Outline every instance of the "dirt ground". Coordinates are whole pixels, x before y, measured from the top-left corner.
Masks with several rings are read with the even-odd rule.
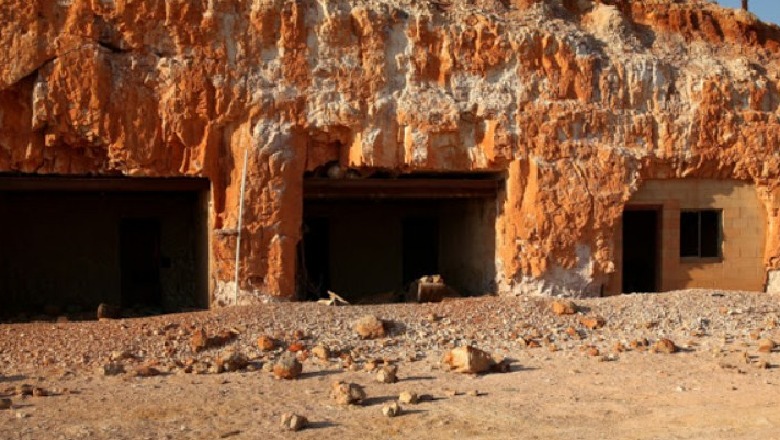
[[[273,304],[148,318],[87,322],[41,322],[26,324],[0,324],[0,397],[11,398],[12,408],[0,411],[0,439],[184,439],[365,438],[604,439],[780,439],[778,351],[760,352],[758,345],[780,340],[778,294],[696,291],[577,300],[578,314],[558,316],[551,311],[551,298],[486,298],[457,300],[438,304],[329,307],[315,304]],[[510,372],[473,375],[450,372],[440,362],[444,352],[461,345],[472,345],[512,362]],[[303,360],[303,374],[296,380],[279,380],[263,368],[292,347]],[[362,405],[341,406],[329,397],[330,384],[337,379],[364,385],[367,397]],[[390,334],[384,338],[363,341],[353,331],[352,322],[368,313],[383,319]],[[232,331],[236,338],[195,354],[190,346],[193,334],[201,328],[211,335]],[[413,391],[425,397],[418,405],[406,404],[400,417],[386,418],[381,409],[402,391]],[[247,370],[215,373],[215,359],[228,351],[244,353],[251,361]],[[397,364],[400,381],[389,384],[378,383],[365,364],[380,361]],[[279,425],[280,416],[289,411],[308,417],[310,426],[298,432],[284,431]],[[264,353],[255,342],[263,334],[277,339],[281,347]],[[671,339],[681,351],[671,354],[652,349],[655,342],[663,338]],[[332,358],[320,361],[308,351],[319,344],[331,349]],[[602,316],[606,325],[590,330],[580,318]],[[105,375],[105,366],[113,359],[128,372],[115,375]],[[133,373],[143,365],[162,372],[158,377],[139,377]],[[23,384],[39,387],[41,396],[24,395]]]

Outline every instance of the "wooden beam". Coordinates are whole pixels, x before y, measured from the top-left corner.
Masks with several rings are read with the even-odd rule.
[[[210,181],[205,178],[190,178],[182,177],[160,178],[136,177],[29,177],[6,176],[8,177],[0,177],[0,191],[9,192],[31,191],[68,192],[191,192],[206,191],[210,189]]]
[[[494,198],[501,187],[503,181],[494,179],[445,179],[423,178],[411,178],[407,179],[309,179],[304,181],[304,199],[443,199],[466,198]]]

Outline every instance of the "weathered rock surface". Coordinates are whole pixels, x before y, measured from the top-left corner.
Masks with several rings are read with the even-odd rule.
[[[298,431],[306,427],[308,423],[308,421],[306,417],[300,415],[289,413],[284,413],[281,418],[281,426],[286,429],[292,431]]]
[[[674,342],[667,338],[662,338],[655,343],[653,347],[657,352],[665,353],[669,354],[676,353],[679,349]]]
[[[400,406],[397,402],[393,402],[382,407],[382,411],[383,415],[390,418],[400,415],[402,410]]]
[[[471,346],[465,346],[456,348],[448,352],[444,357],[442,362],[447,365],[453,370],[457,372],[475,374],[487,372],[491,370],[495,363],[491,355],[484,351]]]
[[[606,324],[606,320],[602,317],[598,316],[588,316],[586,317],[580,317],[579,322],[584,326],[591,330],[595,330],[601,328]]]
[[[419,401],[419,397],[416,392],[404,391],[399,394],[398,401],[404,404],[417,404]]]
[[[551,308],[554,314],[559,316],[564,315],[572,315],[577,312],[577,308],[576,304],[572,301],[566,300],[556,300],[551,304]]]
[[[300,237],[302,174],[335,160],[345,169],[415,171],[506,171],[508,178],[496,227],[497,284],[500,292],[595,293],[615,269],[615,227],[626,202],[645,179],[694,178],[732,178],[756,183],[768,217],[766,268],[780,269],[780,158],[780,28],[757,21],[753,14],[722,8],[708,1],[534,0],[455,2],[450,5],[402,0],[355,0],[335,2],[264,1],[256,2],[196,0],[171,4],[163,1],[7,0],[0,14],[0,172],[68,175],[199,176],[211,179],[211,223],[215,230],[236,229],[243,152],[248,149],[248,179],[240,271],[241,300],[254,297],[251,292],[294,297],[296,248]],[[215,233],[211,248],[216,303],[232,301],[236,237]]]
[[[720,405],[709,405],[697,415],[717,411],[717,417],[704,419],[690,437],[712,439],[717,419],[732,414],[736,395],[752,419],[771,416],[776,400],[775,384],[780,352],[756,353],[760,338],[780,338],[778,294],[697,290],[650,295],[631,295],[576,300],[583,311],[606,318],[606,326],[597,331],[580,331],[580,339],[571,338],[566,330],[577,318],[556,316],[549,311],[549,298],[482,297],[418,306],[394,304],[365,307],[325,307],[315,304],[268,303],[256,306],[104,322],[0,324],[0,396],[13,399],[14,407],[6,423],[0,424],[0,438],[16,438],[23,430],[32,438],[70,438],[83,430],[84,420],[98,414],[106,425],[123,426],[123,435],[134,438],[156,438],[172,429],[182,437],[215,438],[239,429],[249,436],[278,431],[282,412],[302,413],[313,420],[314,436],[349,427],[348,437],[376,438],[380,423],[390,423],[404,435],[449,438],[476,427],[496,438],[516,438],[518,422],[532,432],[538,415],[563,410],[589,421],[595,407],[619,398],[633,414],[647,413],[648,399],[654,396],[652,408],[667,408],[642,426],[658,426],[652,434],[663,439],[670,417],[707,396],[731,396]],[[333,364],[305,361],[306,374],[297,381],[274,381],[267,373],[189,376],[184,372],[212,373],[216,358],[233,348],[270,367],[281,353],[260,352],[255,341],[261,334],[286,335],[298,327],[310,335],[306,343],[328,345],[334,353]],[[510,358],[518,366],[511,375],[476,378],[443,372],[438,360],[456,345],[474,343],[485,352]],[[182,329],[236,328],[241,333],[229,347],[192,353],[187,332],[168,331],[170,338],[158,331],[175,323]],[[138,365],[151,365],[167,374],[150,380],[95,377],[94,371],[113,357],[123,359],[129,373]],[[369,396],[365,408],[340,408],[328,395],[331,380],[364,383]],[[349,324],[367,312],[397,324],[392,339],[359,340]],[[378,384],[371,373],[341,371],[336,360],[350,356],[354,365],[397,365],[404,377],[398,384]],[[602,414],[597,423],[590,421],[584,438],[603,438],[615,433],[614,414]],[[663,337],[679,343],[685,350],[684,356],[642,353]],[[384,419],[379,410],[396,397],[405,410],[401,419]],[[418,391],[422,408],[405,404],[400,391]],[[738,437],[755,438],[756,423],[741,425]],[[636,421],[630,420],[620,431],[622,438],[636,434]],[[202,416],[205,407],[212,408],[223,423]],[[62,398],[35,398],[40,387]],[[533,349],[522,338],[536,338],[545,348]],[[772,438],[775,427],[767,425],[760,438]],[[181,419],[172,424],[168,416],[154,423],[151,418],[168,414]],[[609,357],[618,343],[624,347],[618,357]],[[29,414],[29,418],[14,422],[15,413]],[[693,391],[682,396],[669,393],[673,389]],[[599,356],[587,356],[588,348],[599,350]],[[561,429],[555,433],[564,438],[571,430]],[[44,358],[51,353],[57,354],[49,365]],[[548,343],[557,345],[556,352],[547,352]],[[690,333],[704,329],[698,337]]]
[[[346,405],[359,404],[366,398],[366,394],[362,386],[358,384],[339,381],[331,383],[331,389],[330,396],[335,402],[341,405]]]
[[[104,375],[108,376],[112,376],[126,373],[124,365],[120,362],[109,362],[100,367],[99,372]]]
[[[195,330],[192,334],[190,338],[190,347],[193,352],[197,353],[207,348],[208,344],[208,336],[204,329],[200,328]]]
[[[257,344],[258,348],[262,351],[270,351],[276,348],[276,341],[269,336],[265,335],[261,335],[257,340]]]
[[[245,369],[249,363],[248,357],[239,351],[233,350],[228,350],[217,358],[216,364],[219,369],[226,372],[232,372]]]
[[[397,366],[393,365],[386,365],[380,369],[377,373],[376,378],[377,382],[386,384],[395,383],[398,381],[397,374]]]
[[[330,358],[331,354],[329,348],[323,345],[318,345],[311,349],[311,354],[321,361],[326,361]]]
[[[221,331],[215,335],[209,336],[205,329],[199,328],[194,331],[190,337],[190,347],[192,351],[196,353],[208,349],[220,347],[235,339],[238,335],[238,333],[232,330],[225,330]]]
[[[763,353],[767,353],[771,352],[775,349],[776,345],[776,343],[771,339],[765,338],[758,341],[758,351]]]
[[[156,368],[148,365],[144,365],[138,367],[133,370],[132,374],[137,377],[151,377],[158,376],[162,373]]]
[[[273,366],[273,373],[276,378],[289,380],[297,378],[301,373],[303,369],[303,365],[299,362],[293,353],[285,353]]]
[[[385,337],[386,331],[384,322],[380,319],[373,315],[368,315],[362,317],[355,322],[353,326],[356,333],[363,339],[373,339]]]

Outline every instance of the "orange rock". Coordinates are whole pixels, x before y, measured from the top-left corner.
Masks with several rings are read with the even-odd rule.
[[[362,386],[354,383],[350,383],[339,381],[332,383],[330,395],[339,405],[348,405],[359,404],[366,398],[366,394]]]
[[[456,348],[448,352],[444,357],[442,362],[447,365],[456,372],[474,374],[483,373],[489,371],[495,362],[490,354],[474,347],[470,346],[465,346]]]
[[[286,379],[288,380],[297,378],[301,374],[303,367],[293,353],[285,353],[274,365],[272,370],[275,377],[279,379]]]
[[[160,371],[153,367],[146,365],[142,366],[138,366],[133,372],[134,375],[138,377],[152,377],[160,375]]]
[[[331,354],[330,350],[326,346],[322,345],[316,345],[311,351],[312,355],[313,355],[318,359],[322,361],[326,361],[330,358]]]
[[[593,330],[601,328],[606,324],[606,320],[599,316],[593,316],[589,317],[580,317],[579,321],[581,324],[589,329]]]
[[[265,351],[270,351],[276,348],[276,341],[272,338],[263,334],[262,336],[258,337],[257,341],[257,345],[260,350]]]
[[[555,300],[551,306],[553,313],[559,316],[564,315],[572,315],[577,312],[577,308],[576,304],[572,301],[568,300]]]
[[[236,331],[224,330],[212,337],[209,337],[204,328],[196,328],[190,337],[190,346],[192,351],[196,353],[210,348],[214,348],[222,346],[233,340],[239,335]]]
[[[212,337],[208,338],[207,347],[210,348],[220,347],[234,340],[238,337],[239,333],[234,330],[222,330],[216,335]]]
[[[229,372],[237,371],[245,369],[249,363],[247,356],[240,352],[234,350],[230,350],[218,357],[216,362],[218,370]]]
[[[281,418],[281,426],[285,429],[292,431],[298,431],[304,428],[308,425],[308,419],[305,417],[300,415],[289,413],[284,413]]]
[[[764,339],[760,339],[758,342],[758,351],[764,353],[768,353],[773,351],[776,346],[775,342],[771,339],[766,338]]]
[[[667,353],[669,354],[678,352],[678,348],[674,342],[666,338],[662,338],[655,343],[653,347],[655,351],[663,353]]]
[[[305,346],[302,343],[298,342],[293,342],[295,343],[290,344],[288,348],[288,351],[296,353],[305,350]]]
[[[208,340],[208,336],[203,328],[199,328],[192,332],[190,339],[190,346],[193,352],[197,353],[207,348]]]
[[[384,383],[395,383],[398,381],[397,374],[397,366],[393,365],[386,365],[380,369],[376,376],[377,382]]]
[[[363,339],[371,339],[382,338],[386,336],[385,325],[383,321],[375,316],[371,315],[367,315],[359,319],[355,322],[353,327],[356,333]]]

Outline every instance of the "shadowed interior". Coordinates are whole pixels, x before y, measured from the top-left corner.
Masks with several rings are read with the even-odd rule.
[[[44,184],[42,190],[15,190],[13,182],[4,184],[0,196],[0,293],[0,304],[6,313],[37,313],[45,310],[74,311],[91,311],[102,302],[124,307],[144,308],[153,311],[172,311],[208,305],[207,280],[208,275],[205,200],[206,191],[201,188],[208,183],[201,182],[186,189],[171,190],[165,179],[157,179],[143,190],[112,181],[109,192],[70,187],[66,190],[55,190],[56,185]]]
[[[440,274],[448,285],[464,295],[478,295],[495,291],[495,198],[469,199],[375,200],[315,200],[306,202],[304,210],[304,236],[301,259],[306,272],[305,285],[299,287],[301,294],[310,298],[324,296],[329,289],[353,302],[361,302],[377,297],[385,301],[397,300],[410,283],[424,275]]]

